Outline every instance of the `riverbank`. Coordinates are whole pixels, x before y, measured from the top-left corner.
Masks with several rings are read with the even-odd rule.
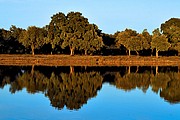
[[[34,55],[36,56],[28,55],[16,55],[0,54],[0,65],[13,65],[28,66],[32,65],[43,66],[180,66],[180,57],[175,56],[169,57],[159,57],[157,58],[153,56],[153,57],[147,56],[149,57],[135,56],[129,56],[131,57],[125,56],[82,56],[74,55],[76,56],[64,55]]]

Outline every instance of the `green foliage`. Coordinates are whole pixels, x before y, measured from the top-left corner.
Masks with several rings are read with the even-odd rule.
[[[172,27],[176,27],[180,28],[180,19],[178,18],[172,18],[170,19],[164,23],[161,24],[161,29],[163,33],[164,34],[168,36],[169,37],[172,31],[171,32],[172,28]]]
[[[71,55],[74,55],[74,51],[77,50],[92,51],[99,50],[102,45],[102,38],[99,37],[97,31],[97,26],[89,24],[88,19],[81,15],[83,14],[79,12],[71,12],[67,14],[67,16],[62,13],[58,13],[52,17],[51,21],[49,25],[48,34],[48,40],[52,46],[53,50],[54,49],[56,45],[57,45],[64,49],[64,48],[69,47],[70,51],[71,51]],[[88,46],[87,44],[88,41]]]
[[[127,30],[118,33],[116,37],[116,46],[119,47],[122,45],[125,47],[126,47],[127,50],[129,50],[129,54],[130,56],[130,51],[136,51],[137,54],[139,54],[138,51],[145,49],[149,49],[150,47],[150,45],[151,37],[147,31],[145,31],[141,34],[137,33],[137,32],[130,29],[125,29]]]
[[[178,18],[172,18],[170,19],[164,23],[161,24],[161,29],[163,33],[163,34],[167,35],[168,39],[172,46],[172,49],[174,49],[178,51],[179,53],[180,51],[180,19]]]
[[[61,36],[62,32],[65,28],[66,24],[66,17],[64,13],[59,12],[59,13],[56,14],[51,17],[51,21],[48,26],[48,35],[46,39],[46,43],[50,43],[52,47],[53,50],[56,46],[56,45],[60,45],[62,43],[62,39]]]
[[[180,27],[172,26],[171,29],[171,33],[169,39],[170,37],[170,41],[171,43],[173,48],[179,52],[180,52]]]
[[[152,49],[156,49],[156,57],[158,57],[158,52],[161,51],[167,51],[171,45],[168,41],[167,37],[164,35],[160,33],[159,29],[155,29],[153,32],[152,40],[151,45],[151,47]]]
[[[6,53],[10,54],[11,53],[15,53],[19,52],[21,53],[24,49],[24,47],[20,44],[18,40],[22,31],[24,30],[20,28],[15,27],[17,26],[12,25],[10,28],[10,30],[8,30],[0,29],[0,41],[1,53]]]
[[[83,50],[85,51],[85,55],[87,55],[88,52],[93,52],[97,50],[101,50],[99,49],[102,48],[104,44],[103,43],[102,37],[99,36],[96,31],[97,31],[96,28],[96,26],[94,25],[89,25],[91,26],[89,30],[87,31],[86,32],[83,36],[83,40],[82,38],[79,42],[80,43],[79,47],[79,50]]]
[[[141,34],[143,39],[142,40],[142,45],[145,50],[147,50],[151,48],[151,45],[152,37],[145,28],[142,33],[143,34]]]
[[[24,29],[20,28],[15,27],[17,26],[12,25],[10,29],[11,35],[11,37],[15,39],[17,42],[20,36],[22,31],[24,31]]]
[[[19,42],[27,48],[31,47],[32,53],[34,56],[34,49],[37,49],[41,47],[45,44],[45,42],[44,38],[46,37],[47,33],[47,31],[41,28],[35,27],[36,26],[31,26],[30,28],[29,26],[27,30],[22,32],[20,38],[19,37]]]
[[[125,29],[127,30],[118,33],[116,37],[116,41],[114,42],[116,42],[116,46],[119,47],[122,45],[127,49],[129,50],[129,56],[130,54],[131,48],[134,48],[130,45],[132,45],[132,40],[131,42],[132,37],[137,35],[137,32],[133,30],[129,29]]]

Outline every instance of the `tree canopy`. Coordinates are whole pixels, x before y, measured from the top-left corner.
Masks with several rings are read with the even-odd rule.
[[[81,15],[83,14],[79,12],[71,12],[66,15],[62,13],[58,13],[54,15],[51,17],[51,21],[49,25],[48,40],[52,46],[52,48],[55,48],[56,45],[61,46],[59,47],[64,48],[69,47],[70,51],[70,55],[74,55],[74,51],[77,50],[84,50],[86,55],[88,51],[94,52],[95,50],[99,50],[103,45],[102,38],[98,32],[98,28],[96,25],[88,23],[88,19]]]
[[[167,37],[164,35],[160,33],[159,29],[155,29],[153,32],[152,40],[151,45],[152,49],[156,49],[156,57],[158,57],[158,52],[161,51],[167,51],[171,45],[170,44],[168,41]]]
[[[172,49],[174,49],[178,51],[179,54],[180,52],[180,19],[178,18],[172,18],[170,19],[164,23],[161,24],[161,29],[163,33],[163,34],[167,36],[168,40],[171,44]]]
[[[44,29],[33,26],[29,27],[28,28],[28,29],[22,32],[20,36],[19,41],[21,43],[27,48],[28,48],[30,47],[32,51],[32,55],[34,55],[34,50],[39,48],[43,46],[45,44],[45,40],[44,39],[47,35],[47,33]]]

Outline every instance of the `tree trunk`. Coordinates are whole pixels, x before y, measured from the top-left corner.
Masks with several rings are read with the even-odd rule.
[[[34,52],[34,45],[31,46],[32,53],[33,57],[35,53]]]
[[[131,56],[131,52],[132,51],[128,50],[129,52],[129,56]]]
[[[156,56],[158,59],[158,50],[156,50]]]
[[[70,54],[72,57],[74,54],[74,48],[70,48],[71,53]]]
[[[153,56],[153,48],[151,51],[151,56]]]
[[[180,56],[180,52],[178,50],[178,56]]]
[[[87,55],[87,50],[85,50],[85,55]]]
[[[139,52],[137,50],[136,52],[137,56],[139,56]]]

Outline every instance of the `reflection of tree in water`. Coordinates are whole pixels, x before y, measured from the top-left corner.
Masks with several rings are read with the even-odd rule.
[[[142,89],[144,93],[151,85],[151,87],[153,92],[158,93],[156,94],[160,93],[160,97],[164,98],[166,100],[171,103],[175,103],[180,102],[180,73],[174,72],[169,72],[165,73],[158,73],[154,75],[155,74],[143,73],[134,73],[126,74],[123,76],[121,76],[118,72],[115,76],[115,80],[114,84],[117,88],[122,89],[126,90],[124,91],[129,91],[134,89],[137,88]]]
[[[115,79],[116,79],[114,84],[115,84],[116,87],[120,89],[125,89],[123,90],[127,91],[137,88],[141,89],[145,92],[149,87],[150,81],[150,74],[146,73],[133,73],[127,74],[123,76],[121,76],[118,72],[115,77]]]
[[[79,109],[82,105],[86,103],[89,98],[96,96],[98,90],[101,88],[103,79],[99,73],[95,72],[88,72],[90,73],[84,72],[86,73],[75,73],[71,74],[61,73],[60,76],[55,76],[53,73],[52,75],[50,79],[50,80],[54,81],[51,85],[46,95],[50,98],[51,102],[51,104],[55,107],[59,108],[63,108],[65,106],[69,109]]]
[[[61,109],[65,106],[69,109],[79,109],[83,104],[87,103],[87,100],[92,97],[96,96],[98,90],[102,87],[102,83],[103,79],[101,75],[97,72],[89,72],[68,74],[66,73],[61,73],[60,75],[56,75],[52,73],[50,78],[49,79],[41,73],[38,71],[34,71],[33,75],[30,71],[28,71],[23,74],[18,76],[16,80],[15,81],[11,83],[10,92],[15,93],[16,91],[23,90],[21,89],[26,88],[29,93],[35,93],[40,91],[44,93],[50,99],[52,106],[57,107],[55,108]]]
[[[175,103],[180,102],[180,73],[178,72],[163,71],[162,73],[160,69],[158,73],[154,73],[150,71],[143,72],[139,72],[133,73],[132,70],[129,74],[128,71],[129,70],[121,72],[120,70],[112,72],[107,71],[107,72],[99,70],[94,73],[92,69],[87,72],[79,72],[63,73],[63,70],[60,74],[58,69],[55,71],[52,70],[48,71],[48,75],[46,75],[47,72],[43,74],[42,69],[40,73],[40,71],[36,70],[32,73],[31,68],[23,70],[22,71],[21,67],[6,67],[0,68],[0,86],[2,89],[5,85],[10,84],[10,89],[11,93],[15,93],[15,92],[23,89],[24,87],[30,93],[43,92],[45,96],[49,98],[52,106],[56,108],[61,109],[65,107],[65,106],[69,109],[79,109],[82,105],[87,103],[88,99],[96,96],[99,89],[101,89],[103,82],[108,82],[113,85],[120,89],[127,91],[129,91],[137,88],[142,90],[144,93],[150,86],[152,89],[152,91],[158,94],[167,101],[171,103]]]
[[[172,81],[171,80],[168,74],[166,73],[160,73],[156,74],[156,75],[151,77],[151,82],[152,92],[153,90],[156,94],[157,93],[161,90],[165,89],[166,88],[168,83]]]
[[[11,83],[10,91],[13,93],[16,93],[14,92],[24,89],[22,88],[26,88],[26,90],[30,93],[35,93],[39,91],[44,92],[45,92],[48,86],[48,84],[50,84],[47,77],[46,77],[41,73],[38,71],[34,71],[33,75],[30,71],[27,71],[21,75],[18,75],[15,81]]]
[[[166,88],[162,89],[161,93],[160,91],[160,96],[164,98],[166,100],[171,103],[176,103],[180,102],[180,73],[176,73],[172,72],[174,73],[168,73],[169,77],[170,77],[171,81],[166,84],[167,85]]]
[[[1,66],[0,66],[0,88],[4,88],[5,85],[9,84],[16,79],[16,75],[22,73],[21,68],[22,67],[18,67],[12,66],[14,67],[10,66],[9,67]]]

